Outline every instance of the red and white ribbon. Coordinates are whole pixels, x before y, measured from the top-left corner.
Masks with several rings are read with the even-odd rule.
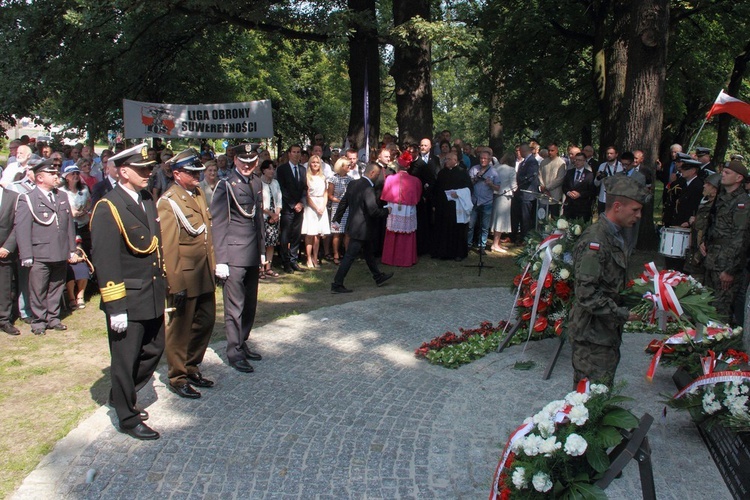
[[[652,262],[644,265],[646,270],[640,277],[646,281],[652,280],[654,285],[654,293],[648,292],[642,297],[651,301],[662,311],[668,311],[673,312],[678,318],[685,313],[674,291],[673,287],[682,282],[687,280],[687,276],[682,273],[675,271],[665,270],[659,271],[654,263]]]
[[[750,372],[744,371],[720,371],[701,376],[696,379],[690,384],[678,392],[673,397],[674,399],[678,399],[690,392],[695,388],[707,385],[714,385],[720,383],[726,383],[731,382],[740,383],[746,381],[750,381]]]
[[[658,342],[659,347],[652,359],[646,374],[646,379],[651,383],[657,367],[666,347],[670,345],[678,345],[692,342],[696,335],[696,329],[688,329],[684,331],[681,331],[662,342]],[[725,326],[723,327],[707,327],[705,331],[705,337],[711,340],[719,333],[726,333],[731,335],[731,327]],[[715,366],[715,359],[713,363]]]

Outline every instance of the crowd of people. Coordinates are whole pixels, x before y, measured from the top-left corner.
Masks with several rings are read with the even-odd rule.
[[[293,143],[276,159],[256,144],[239,143],[218,156],[208,147],[174,152],[160,141],[96,153],[85,144],[59,149],[29,141],[11,141],[9,158],[0,178],[0,273],[0,329],[17,336],[14,317],[28,322],[34,335],[67,328],[61,321],[61,308],[84,309],[88,279],[96,280],[106,315],[112,359],[112,391],[109,395],[122,431],[141,440],[160,437],[144,423],[149,414],[136,406],[138,389],[149,380],[163,352],[168,360],[169,389],[183,398],[201,398],[200,389],[214,386],[199,370],[216,319],[215,287],[223,283],[228,364],[242,373],[253,372],[252,362],[263,358],[247,344],[254,320],[260,281],[279,278],[278,268],[289,274],[313,271],[324,262],[339,266],[331,285],[331,293],[352,293],[343,282],[361,251],[377,287],[395,275],[380,270],[380,264],[398,267],[414,266],[420,257],[461,261],[472,251],[506,253],[510,244],[520,244],[541,218],[560,215],[585,221],[615,221],[617,243],[626,259],[636,248],[640,215],[618,213],[634,199],[640,206],[654,202],[654,180],[657,175],[666,185],[661,195],[665,225],[693,233],[686,254],[667,258],[668,267],[691,272],[716,290],[716,308],[741,325],[747,281],[747,171],[739,157],[715,168],[705,147],[688,156],[675,144],[669,166],[644,167],[642,151],[619,152],[607,147],[604,161],[595,160],[593,147],[568,146],[564,155],[555,143],[543,148],[533,141],[517,145],[514,153],[497,156],[490,147],[467,144],[444,131],[435,138],[398,146],[389,134],[370,152],[353,148],[330,148],[319,134],[308,148]],[[607,185],[621,194],[607,198]],[[627,178],[627,185],[610,182]],[[274,256],[281,258],[274,270]]]

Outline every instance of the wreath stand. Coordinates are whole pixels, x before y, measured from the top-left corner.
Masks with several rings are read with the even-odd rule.
[[[625,439],[616,447],[612,451],[609,455],[611,465],[601,478],[594,484],[604,490],[619,476],[626,465],[632,460],[637,460],[641,482],[642,496],[644,500],[656,500],[654,481],[651,458],[651,450],[647,435],[648,431],[654,420],[650,414],[646,413],[639,421],[639,426],[632,431],[621,431]]]

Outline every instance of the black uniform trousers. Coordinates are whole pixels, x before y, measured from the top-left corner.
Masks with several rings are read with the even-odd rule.
[[[170,383],[174,386],[188,382],[187,376],[201,372],[198,367],[202,361],[209,343],[215,322],[216,311],[215,302],[215,293],[211,292],[194,297],[187,297],[182,311],[172,313],[166,327],[166,354],[168,365],[168,375]]]
[[[13,293],[13,282],[14,270],[16,263],[12,262],[0,262],[0,324],[5,323],[12,323]]]
[[[245,267],[238,267],[229,265],[229,276],[224,284],[224,309],[227,344],[227,358],[230,363],[235,363],[247,357],[241,347],[249,337],[250,332],[253,326],[256,312],[259,276],[259,266]]]
[[[112,330],[110,324],[110,315],[106,316],[111,357],[111,379],[112,387],[110,395],[110,403],[115,409],[121,428],[133,428],[142,422],[136,407],[137,392],[148,383],[157,367],[164,349],[165,337],[164,315],[154,319],[135,321],[128,321],[127,332],[119,333]]]
[[[333,284],[342,286],[345,278],[355,260],[359,254],[360,250],[362,250],[365,261],[370,271],[375,279],[381,275],[374,254],[372,241],[368,240],[350,239],[349,245],[336,273]]]
[[[39,262],[34,260],[30,269],[29,279],[30,304],[32,315],[32,321],[31,326],[32,330],[53,327],[61,323],[60,318],[61,303],[65,282],[67,267],[67,261],[55,262]]]
[[[290,262],[297,262],[299,253],[303,216],[303,211],[297,212],[293,210],[282,209],[280,220],[280,239],[282,263],[287,266]]]

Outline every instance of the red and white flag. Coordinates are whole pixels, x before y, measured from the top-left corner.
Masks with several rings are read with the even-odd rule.
[[[706,120],[717,114],[727,113],[744,122],[745,123],[750,125],[750,104],[728,95],[722,90],[719,94],[713,105],[707,115]]]

